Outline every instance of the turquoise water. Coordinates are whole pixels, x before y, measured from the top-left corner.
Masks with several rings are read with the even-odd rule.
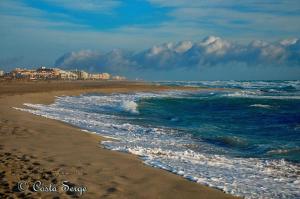
[[[195,140],[200,140],[211,144],[221,148],[221,152],[234,156],[243,157],[278,158],[283,158],[290,161],[300,162],[300,100],[283,99],[263,99],[234,97],[224,97],[225,93],[220,92],[218,93],[191,93],[182,98],[151,98],[138,101],[139,113],[139,120],[131,122],[136,124],[143,125],[163,126],[180,130],[183,133],[191,134]]]
[[[187,91],[154,92],[126,94],[92,94],[73,97],[66,96],[57,98],[54,104],[48,105],[25,104],[30,108],[22,110],[46,117],[63,121],[77,126],[86,131],[100,134],[115,139],[101,143],[108,149],[127,152],[139,155],[146,164],[167,170],[199,183],[218,188],[228,193],[249,198],[300,198],[300,174],[300,81],[204,81],[200,82],[155,82],[156,84],[200,87],[211,88],[225,88],[221,90]]]

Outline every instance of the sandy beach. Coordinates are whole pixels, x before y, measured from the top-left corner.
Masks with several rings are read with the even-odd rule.
[[[175,89],[173,87],[150,85],[140,82],[116,82],[78,81],[74,82],[45,81],[41,82],[0,82],[0,154],[1,158],[0,171],[0,198],[121,198],[236,198],[219,190],[207,187],[187,180],[172,173],[145,165],[138,157],[130,154],[112,151],[105,149],[101,146],[100,141],[105,139],[100,136],[84,132],[79,129],[58,121],[48,119],[14,109],[12,107],[23,107],[23,103],[36,103],[48,104],[54,102],[55,96],[68,95],[77,95],[92,92],[120,92],[143,91],[154,91]],[[39,186],[43,190],[35,192],[31,186],[37,181],[41,181],[43,185]],[[64,186],[77,187],[76,191],[64,191],[60,189],[65,180]],[[24,191],[19,191],[18,182],[28,182],[23,185]],[[50,184],[57,185],[57,190],[51,190]]]

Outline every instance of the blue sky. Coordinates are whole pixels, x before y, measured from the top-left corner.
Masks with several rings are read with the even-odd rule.
[[[142,50],[161,43],[188,40],[195,42],[200,41],[207,36],[212,35],[243,44],[249,43],[253,40],[261,40],[272,42],[284,39],[299,38],[300,26],[300,4],[298,0],[200,0],[129,0],[123,1],[112,0],[0,0],[0,68],[10,68],[16,65],[26,66],[39,65],[53,65],[56,59],[67,52],[76,51],[87,49],[105,52],[115,48],[131,50]]]
[[[47,13],[51,12],[56,14],[44,16],[47,20],[54,21],[60,20],[72,23],[84,25],[91,30],[98,31],[107,31],[119,28],[124,26],[139,25],[147,26],[148,25],[157,25],[171,18],[167,14],[171,8],[158,7],[146,1],[132,0],[130,1],[61,1],[44,1],[25,1],[25,5],[39,9]]]

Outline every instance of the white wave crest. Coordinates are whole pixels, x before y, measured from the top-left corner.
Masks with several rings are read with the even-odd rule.
[[[127,94],[99,95],[72,97],[58,97],[53,105],[42,105],[26,104],[28,108],[16,109],[29,112],[38,115],[72,124],[90,132],[95,132],[103,136],[110,137],[114,139],[102,142],[105,147],[112,150],[125,151],[141,156],[145,163],[152,166],[168,170],[196,182],[221,189],[228,193],[241,196],[248,198],[300,198],[300,166],[281,160],[271,161],[255,158],[236,158],[223,155],[215,155],[211,154],[217,149],[206,143],[197,143],[187,134],[176,136],[176,130],[164,128],[155,128],[147,126],[142,126],[133,124],[119,120],[118,116],[111,114],[106,114],[107,110],[117,111],[124,110],[135,113],[138,109],[137,101],[141,98],[169,96],[174,94],[156,94],[139,93],[135,94]],[[197,150],[193,150],[187,147],[187,145],[197,145]]]
[[[251,105],[250,106],[250,107],[254,107],[263,108],[269,109],[273,107],[271,105],[261,104],[253,104]]]
[[[264,95],[263,92],[259,91],[238,91],[238,92],[223,94],[223,97],[228,97],[245,98],[262,99],[272,99],[289,100],[299,100],[300,98],[300,96],[296,95]]]
[[[137,108],[138,108],[138,104],[136,102],[132,101],[123,101],[122,104],[122,106],[124,109],[125,110],[132,113],[138,114],[139,112]]]

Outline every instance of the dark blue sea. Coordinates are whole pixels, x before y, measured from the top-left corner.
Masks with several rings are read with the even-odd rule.
[[[180,90],[172,91],[122,94],[118,93],[108,94],[91,94],[72,97],[67,96],[57,97],[55,103],[50,105],[26,104],[29,109],[20,109],[39,115],[73,124],[88,132],[99,134],[114,139],[101,143],[108,149],[127,152],[139,155],[146,164],[173,172],[195,182],[217,188],[229,193],[250,198],[300,198],[300,81],[199,81],[197,82],[153,82],[156,84],[203,88],[199,90],[184,91]]]

